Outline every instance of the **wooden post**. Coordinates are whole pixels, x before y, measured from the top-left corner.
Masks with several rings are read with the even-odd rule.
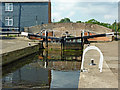
[[[81,32],[81,60],[82,62],[82,58],[84,46],[84,43],[83,40],[84,42],[83,38],[83,34]]]
[[[61,60],[65,59],[63,58],[64,56],[63,57],[64,49],[64,38],[62,38],[61,41]]]
[[[45,46],[48,47],[48,33],[45,29]]]
[[[61,40],[61,51],[63,48],[63,37]]]
[[[44,41],[40,42],[40,40],[38,44],[39,46],[39,50],[42,49],[44,49],[43,42]]]
[[[43,42],[45,41],[42,41],[42,49],[44,49],[44,47]]]
[[[47,68],[48,64],[48,47],[46,51],[45,49],[45,54],[46,52],[45,57],[45,63],[44,67]]]
[[[49,68],[48,73],[48,75],[49,79],[48,77],[49,87],[48,89],[52,88],[50,86],[51,86],[52,76],[51,70]]]
[[[63,52],[65,48],[65,38],[63,38]]]

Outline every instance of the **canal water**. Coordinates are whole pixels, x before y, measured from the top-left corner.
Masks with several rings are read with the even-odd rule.
[[[3,67],[2,70],[2,84],[3,90],[11,89],[16,88],[50,88],[48,89],[57,88],[78,88],[79,77],[80,75],[81,57],[81,51],[79,50],[68,50],[64,51],[56,50],[41,50],[41,51],[31,55],[19,60],[16,62],[12,63],[9,65]]]

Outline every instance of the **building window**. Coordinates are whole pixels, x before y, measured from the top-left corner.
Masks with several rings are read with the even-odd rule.
[[[5,3],[5,11],[13,11],[13,3]]]
[[[5,17],[5,26],[13,26],[13,18],[9,17]]]

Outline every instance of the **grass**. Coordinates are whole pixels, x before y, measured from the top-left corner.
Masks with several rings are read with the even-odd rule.
[[[81,50],[77,50],[70,49],[66,50],[63,51],[83,51]]]
[[[10,35],[7,37],[17,37],[17,35]]]
[[[45,49],[45,51],[60,51],[63,49],[55,49],[51,48],[49,49]],[[75,52],[76,51],[81,51],[83,50],[78,50],[70,49],[66,49],[68,50],[64,50],[62,51],[68,52],[66,51],[71,51]],[[43,50],[44,50],[44,49],[43,48]]]

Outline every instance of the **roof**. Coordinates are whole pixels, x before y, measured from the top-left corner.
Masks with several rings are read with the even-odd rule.
[[[0,2],[49,2],[51,0],[0,0]]]

